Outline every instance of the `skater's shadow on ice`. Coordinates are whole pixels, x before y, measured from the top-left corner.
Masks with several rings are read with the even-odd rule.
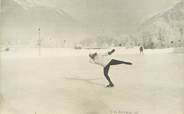
[[[104,86],[104,85],[100,83],[94,82],[93,81],[97,80],[101,80],[103,78],[99,78],[87,79],[82,78],[70,77],[65,77],[66,80],[71,80],[78,81],[82,81],[92,85],[103,86]]]

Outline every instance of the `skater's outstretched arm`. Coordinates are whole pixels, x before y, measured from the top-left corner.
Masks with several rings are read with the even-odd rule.
[[[97,56],[97,52],[96,52],[92,54],[89,54],[89,57],[92,59],[96,58],[94,57]]]
[[[115,49],[113,49],[107,53],[109,54],[107,55],[110,55],[115,52]]]
[[[97,54],[96,52],[92,54],[89,54],[90,60],[89,58],[89,62],[92,64],[95,64],[94,59]]]
[[[115,52],[115,49],[112,49],[112,50],[102,54],[103,56],[107,56],[110,55]]]

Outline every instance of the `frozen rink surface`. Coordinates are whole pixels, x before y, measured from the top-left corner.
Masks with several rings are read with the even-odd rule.
[[[0,110],[0,114],[184,114],[184,53],[171,53],[172,49],[162,51],[158,50],[156,51],[146,50],[144,55],[139,55],[139,52],[129,51],[133,53],[125,53],[121,50],[117,50],[117,54],[113,56],[116,59],[133,62],[133,66],[120,65],[111,67],[109,74],[115,85],[113,88],[105,88],[106,84],[108,84],[103,74],[103,70],[100,66],[94,65],[89,63],[88,52],[93,52],[96,50],[78,50],[76,51],[67,49],[67,51],[62,50],[52,50],[46,52],[42,52],[42,56],[36,56],[37,51],[27,51],[22,55],[21,51],[17,50],[13,50],[13,52],[1,52],[1,67],[0,76],[1,92],[0,101],[1,99]],[[53,54],[47,54],[51,52]]]

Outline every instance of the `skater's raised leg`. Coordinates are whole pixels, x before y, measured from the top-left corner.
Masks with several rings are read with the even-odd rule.
[[[131,62],[127,62],[118,60],[112,59],[109,64],[110,65],[114,65],[123,64],[132,65],[132,63]]]

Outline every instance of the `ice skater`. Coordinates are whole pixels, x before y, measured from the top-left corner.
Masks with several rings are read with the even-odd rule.
[[[113,87],[114,85],[110,78],[108,74],[110,66],[112,65],[116,65],[123,64],[132,65],[132,64],[131,62],[127,62],[113,59],[111,57],[112,53],[116,52],[115,51],[115,49],[112,49],[112,50],[106,53],[100,53],[94,52],[96,53],[89,54],[90,60],[90,62],[101,66],[103,67],[103,71],[105,76],[109,83],[106,87]]]

